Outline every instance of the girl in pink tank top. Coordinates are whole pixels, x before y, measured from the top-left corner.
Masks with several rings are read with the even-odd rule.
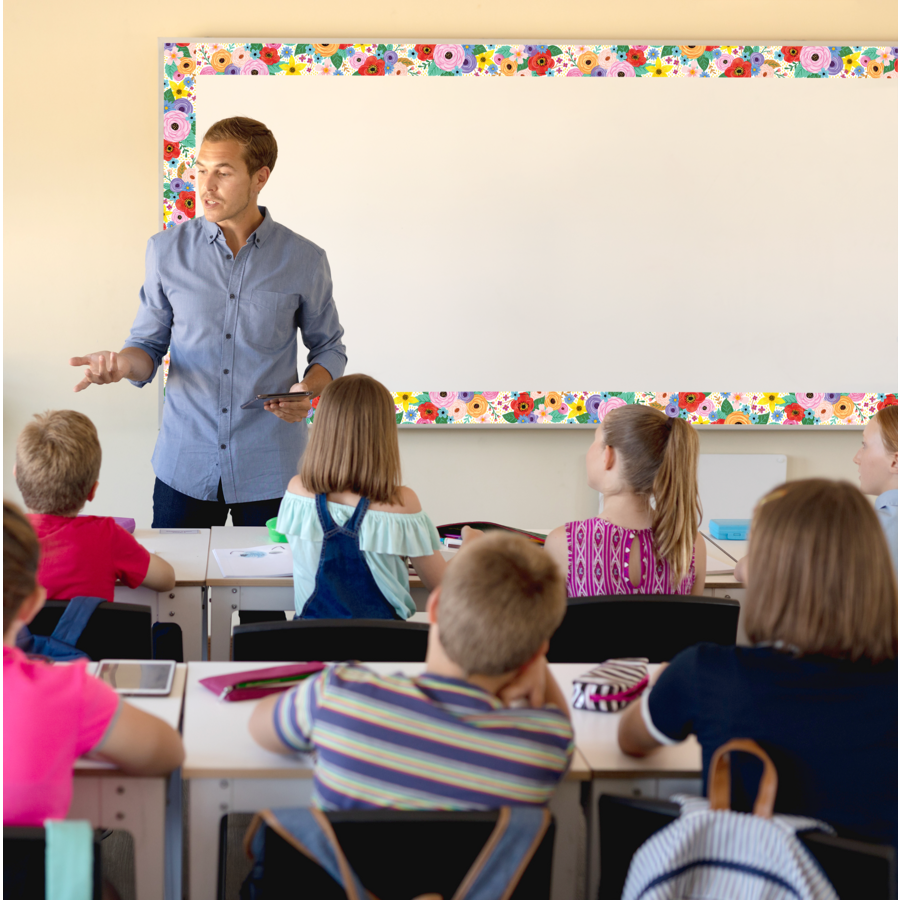
[[[629,594],[702,594],[705,579],[706,549],[698,531],[702,515],[697,485],[698,438],[693,428],[684,421],[647,406],[622,406],[607,413],[585,458],[589,485],[603,495],[603,512],[599,517],[568,523],[549,534],[545,547],[567,574],[567,591],[570,598]]]

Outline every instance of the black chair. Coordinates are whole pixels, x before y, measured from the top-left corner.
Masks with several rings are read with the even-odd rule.
[[[699,642],[710,642],[725,645],[735,644],[740,606],[737,600],[687,595],[630,595],[569,599],[566,615],[551,640],[547,657],[550,662],[599,662],[607,659],[627,657],[647,657],[651,663],[669,661],[680,651]]]
[[[103,602],[95,609],[76,644],[77,649],[82,650],[94,661],[106,658],[125,659],[153,659],[151,609],[147,606],[117,602]],[[34,635],[51,635],[67,606],[68,601],[47,601],[28,627]]]
[[[349,862],[368,891],[382,900],[405,900],[429,892],[435,892],[446,898],[452,897],[495,827],[498,811],[476,812],[411,812],[384,809],[326,813],[336,836]],[[264,896],[269,897],[307,897],[319,900],[346,900],[346,894],[326,872],[303,855],[271,829],[265,828]],[[547,900],[550,891],[555,824],[552,819],[544,837],[511,896],[511,900]],[[223,816],[220,832],[219,898],[236,897],[235,881],[249,870],[249,861],[241,872],[232,870],[230,879],[226,877],[225,852],[229,816]]]
[[[426,653],[429,624],[376,619],[299,619],[291,621],[273,622],[236,626],[233,632],[233,660],[238,661],[283,661],[290,662],[358,660],[362,662],[424,662]]]
[[[621,897],[632,856],[647,839],[678,817],[678,804],[665,801],[601,795],[599,801],[600,861],[600,881],[598,900],[617,900]],[[798,834],[800,840],[817,860],[842,900],[897,900],[896,850],[892,847],[879,845],[817,833]]]
[[[44,827],[21,827],[3,826],[3,897],[7,900],[45,900],[46,879],[45,874],[45,857],[46,841]],[[101,900],[102,873],[100,843],[102,831],[95,829],[93,845],[93,900]]]

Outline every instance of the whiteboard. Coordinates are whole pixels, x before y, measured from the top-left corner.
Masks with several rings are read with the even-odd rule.
[[[771,490],[787,480],[787,456],[775,454],[700,454],[698,468],[699,491],[703,510],[702,530],[709,534],[709,522],[713,519],[750,519],[759,499]]]
[[[282,223],[327,249],[348,350],[349,371],[365,371],[392,389],[537,389],[553,385],[644,390],[783,388],[893,390],[897,369],[897,94],[894,82],[864,80],[496,78],[253,78],[198,75],[198,137],[218,118],[241,114],[265,121],[279,140],[279,161],[260,201]]]

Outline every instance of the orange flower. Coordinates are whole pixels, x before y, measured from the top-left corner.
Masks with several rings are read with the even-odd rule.
[[[544,404],[551,410],[559,409],[562,403],[561,395],[557,392],[550,392],[544,398]]]
[[[193,73],[196,67],[196,63],[192,57],[188,55],[189,56],[183,56],[179,59],[176,67],[178,71],[185,75],[188,75]]]
[[[476,417],[480,416],[486,412],[488,407],[487,402],[483,395],[478,394],[467,404],[467,408],[469,415]]]
[[[845,419],[849,417],[855,408],[853,401],[847,396],[842,396],[833,406],[833,413],[840,419]]]
[[[511,58],[503,58],[500,63],[500,68],[501,74],[508,76],[512,76],[516,75],[518,68],[517,62]]]
[[[583,73],[589,75],[594,68],[599,65],[599,60],[596,54],[590,51],[588,51],[583,53],[578,57],[577,64],[578,69]]]
[[[210,61],[212,67],[218,72],[222,72],[231,62],[231,55],[229,51],[225,50],[219,50],[211,56]]]
[[[732,425],[751,425],[749,416],[746,413],[735,411],[726,416],[725,424]]]
[[[698,59],[705,51],[705,45],[679,45],[679,49],[684,56],[690,59]]]
[[[335,43],[331,43],[327,44],[312,44],[315,52],[324,57],[331,57],[339,48],[339,44]]]
[[[867,76],[871,78],[880,78],[883,72],[883,65],[880,60],[870,60],[867,66]]]

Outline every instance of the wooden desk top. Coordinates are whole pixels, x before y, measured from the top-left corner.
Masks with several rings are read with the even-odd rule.
[[[182,530],[156,529],[135,529],[134,536],[147,550],[158,555],[172,565],[176,574],[176,586],[201,586],[206,583],[207,561],[209,555],[210,529]]]
[[[240,549],[273,544],[265,526],[214,526],[211,531],[206,572],[206,584],[210,586],[242,586],[293,587],[293,578],[224,578],[213,553],[214,549]]]

